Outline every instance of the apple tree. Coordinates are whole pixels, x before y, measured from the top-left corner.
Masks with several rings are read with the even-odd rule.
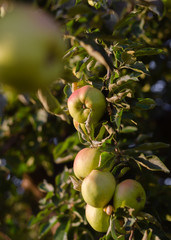
[[[32,193],[37,191],[37,210],[33,210],[27,228],[29,232],[34,231],[40,239],[61,239],[140,240],[147,240],[154,239],[169,240],[171,236],[169,226],[171,217],[169,210],[170,189],[165,180],[170,172],[166,156],[169,152],[169,144],[155,135],[155,119],[158,115],[157,106],[162,106],[166,108],[163,101],[170,98],[167,89],[165,100],[161,98],[159,88],[165,87],[167,81],[170,89],[168,66],[160,69],[155,68],[156,61],[170,62],[169,27],[170,21],[169,10],[166,6],[166,1],[116,1],[90,1],[78,0],[76,1],[37,1],[30,5],[36,5],[40,9],[35,12],[35,25],[26,18],[32,13],[32,6],[28,15],[24,14],[25,8],[17,6],[17,11],[21,10],[21,20],[18,13],[14,19],[15,10],[11,10],[11,3],[7,6],[2,4],[0,24],[3,34],[0,38],[0,49],[4,49],[0,55],[0,79],[4,95],[7,99],[6,107],[3,111],[1,136],[7,144],[1,144],[3,158],[9,160],[9,164],[2,166],[3,176],[9,172],[23,179],[22,189],[27,190],[26,177],[34,176],[34,172],[41,166],[45,169],[45,174],[41,173],[43,179],[39,186],[32,186]],[[14,132],[13,141],[18,140],[21,146],[14,145],[13,150],[9,147],[15,143],[9,141],[8,133],[11,137],[11,128]],[[25,107],[9,109],[14,99]],[[156,71],[165,76],[165,81],[157,79]],[[10,44],[8,31],[14,39]],[[16,158],[20,159],[19,164],[12,162]],[[9,119],[11,111],[17,115]],[[22,49],[22,41],[27,42]],[[168,113],[171,104],[167,103]],[[24,126],[21,132],[20,122]],[[10,232],[9,237],[15,236]],[[46,16],[39,16],[40,12]],[[45,24],[41,25],[41,18]],[[2,10],[6,12],[3,17]],[[4,219],[7,214],[3,212]]]

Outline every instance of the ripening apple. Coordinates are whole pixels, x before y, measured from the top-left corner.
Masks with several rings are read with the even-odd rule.
[[[73,169],[75,174],[77,178],[81,179],[81,180],[88,176],[90,172],[94,169],[98,167],[99,162],[100,158],[100,151],[96,148],[85,148],[81,150],[80,150],[76,156],[74,160]]]
[[[118,184],[116,187],[114,196],[113,201],[114,209],[116,209],[120,207],[123,208],[126,206],[134,209],[134,210],[133,214],[136,215],[139,211],[143,209],[146,201],[146,194],[144,189],[140,183],[135,180],[131,179],[126,179]]]
[[[107,232],[109,226],[110,216],[106,214],[103,210],[103,208],[96,208],[91,206],[87,204],[86,207],[86,208],[85,212],[86,218],[88,222],[95,231],[102,232]]]
[[[60,31],[53,18],[42,10],[27,6],[15,6],[12,10],[8,11],[4,17],[0,21],[0,82],[20,92],[27,92],[34,91],[41,87],[46,86],[60,76],[62,69],[62,62],[61,60],[64,53],[64,43],[62,40]]]
[[[80,123],[84,123],[87,119],[90,113],[92,123],[96,123],[100,120],[104,113],[106,109],[106,101],[104,96],[101,91],[89,85],[86,85],[74,91],[70,96],[68,100],[68,107],[70,115],[74,118],[76,122]]]
[[[111,172],[106,171],[96,170],[92,170],[88,176],[83,180],[81,188],[82,195],[85,202],[90,205],[97,208],[102,208],[106,205],[108,204],[108,203],[111,199],[113,195],[115,190],[116,182],[114,177]]]

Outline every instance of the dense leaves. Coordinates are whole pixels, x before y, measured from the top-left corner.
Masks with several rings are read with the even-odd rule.
[[[170,187],[167,183],[169,170],[170,138],[169,128],[171,107],[170,102],[170,74],[168,70],[170,65],[170,41],[169,37],[170,25],[170,19],[164,10],[162,1],[94,1],[45,1],[32,1],[34,5],[41,7],[55,18],[62,29],[67,48],[63,57],[64,71],[60,78],[50,86],[48,90],[40,89],[38,93],[27,95],[16,95],[2,90],[0,101],[0,118],[1,122],[0,135],[0,147],[1,151],[0,160],[1,203],[0,232],[5,233],[12,239],[25,238],[29,240],[41,238],[46,239],[76,239],[80,240],[95,239],[107,240],[116,239],[142,240],[157,239],[167,240],[171,237],[170,226],[171,216],[169,212],[170,194]],[[132,209],[119,209],[111,215],[109,228],[106,234],[97,233],[88,225],[85,216],[85,204],[80,193],[81,181],[76,180],[72,170],[72,162],[78,151],[85,146],[99,147],[101,152],[98,169],[104,169],[112,172],[118,182],[127,178],[137,179],[145,188],[147,196],[147,202],[144,210],[135,218],[132,214]],[[68,113],[67,100],[73,91],[85,85],[92,85],[102,91],[106,99],[107,107],[105,114],[99,123],[95,125],[91,123],[91,116],[86,120],[84,128],[79,124],[77,132],[73,126],[72,120]],[[115,228],[115,218],[123,217],[126,234],[120,233]],[[6,10],[6,6],[2,2],[0,12],[1,18]],[[25,230],[29,233],[26,238]]]

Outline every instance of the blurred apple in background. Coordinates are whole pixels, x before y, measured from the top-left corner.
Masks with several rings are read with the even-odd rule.
[[[5,16],[0,19],[0,82],[14,89],[18,92],[29,92],[37,90],[37,89],[48,85],[59,77],[62,71],[62,58],[65,48],[59,28],[51,16],[39,9],[28,6],[16,6],[6,12]]]

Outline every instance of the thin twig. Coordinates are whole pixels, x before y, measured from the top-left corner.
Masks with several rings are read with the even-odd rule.
[[[129,240],[132,240],[133,238],[134,230],[132,228],[129,238]]]

